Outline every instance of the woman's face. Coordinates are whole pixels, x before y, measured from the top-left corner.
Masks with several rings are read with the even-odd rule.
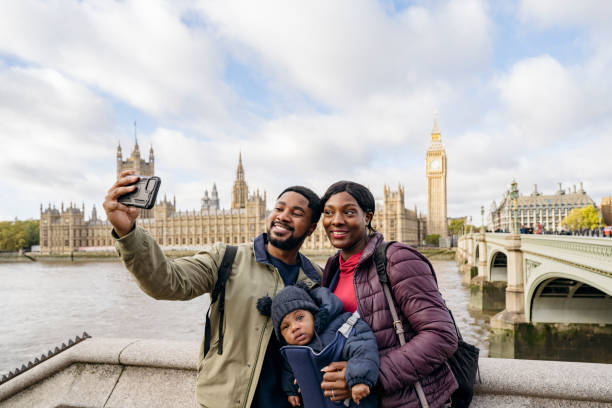
[[[349,256],[359,252],[364,248],[366,242],[367,234],[366,227],[372,217],[371,213],[365,213],[354,198],[348,192],[341,192],[331,196],[325,205],[323,212],[323,225],[330,241],[334,247],[341,249],[345,259]]]

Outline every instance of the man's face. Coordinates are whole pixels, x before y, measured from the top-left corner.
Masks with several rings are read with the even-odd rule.
[[[268,219],[267,229],[268,239],[270,244],[280,249],[286,250],[290,250],[300,246],[308,235],[312,234],[317,224],[311,225],[312,212],[308,205],[308,201],[303,195],[290,191],[281,195],[278,199]]]

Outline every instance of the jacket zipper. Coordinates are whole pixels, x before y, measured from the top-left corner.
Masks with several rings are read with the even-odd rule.
[[[266,330],[268,323],[272,318],[268,317],[263,327],[260,335],[258,348],[259,350],[252,368],[247,388],[246,393],[242,407],[246,408],[246,405],[248,400],[248,396],[250,392],[250,389],[252,385],[254,375],[261,351],[261,347],[264,334]],[[278,287],[278,281],[279,275],[278,271],[274,268],[276,272],[275,279],[275,283],[274,294],[276,294]]]

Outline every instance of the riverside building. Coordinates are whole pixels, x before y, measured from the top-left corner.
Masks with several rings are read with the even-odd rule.
[[[221,210],[217,187],[214,183],[210,193],[205,189],[200,209],[177,211],[176,196],[170,200],[165,196],[150,210],[142,211],[137,221],[139,225],[146,229],[164,249],[194,250],[216,242],[235,244],[249,242],[266,229],[266,220],[269,213],[266,207],[266,192],[249,191],[240,154],[232,193],[231,208]],[[41,255],[68,255],[78,252],[114,251],[114,242],[110,234],[111,226],[107,221],[98,218],[97,209],[93,207],[87,220],[84,204],[80,206],[70,203],[57,208],[49,203],[46,208],[40,207],[40,237]],[[382,202],[378,202],[372,224],[376,229],[384,234],[387,240],[395,240],[417,246],[425,237],[426,217],[417,214],[417,209],[406,209],[404,202],[404,187],[400,184],[395,192],[385,185]],[[116,163],[118,176],[124,169],[133,169],[140,175],[154,176],[154,154],[152,146],[149,151],[149,162],[143,158],[136,139],[132,154],[124,160],[122,154],[121,146],[117,147]],[[318,225],[313,235],[305,241],[303,248],[307,250],[332,250],[322,225]]]
[[[137,220],[138,224],[147,230],[161,246],[167,249],[192,249],[216,242],[235,244],[252,241],[255,237],[265,230],[266,211],[266,193],[261,194],[259,190],[250,193],[246,182],[242,160],[240,154],[232,196],[232,204],[230,209],[220,209],[216,185],[213,185],[211,196],[205,191],[200,210],[177,211],[175,196],[171,201],[165,197],[158,201],[154,207]],[[85,205],[80,208],[71,203],[66,208],[62,202],[60,210],[50,205],[40,209],[40,235],[41,251],[43,255],[113,250],[114,241],[110,234],[111,226],[109,222],[98,219],[96,207],[93,207],[89,220],[85,219]],[[150,159],[148,163],[141,158],[137,140],[132,155],[124,162],[121,157],[121,146],[117,150],[117,174],[127,168],[132,168],[141,174],[150,176],[154,175],[153,159],[153,148],[150,149]]]
[[[561,221],[575,208],[580,208],[590,205],[595,205],[594,201],[589,197],[583,188],[584,183],[580,182],[578,191],[575,184],[571,189],[564,190],[561,183],[558,183],[558,189],[554,194],[544,195],[537,190],[537,185],[534,185],[533,190],[529,195],[518,195],[515,208],[510,196],[510,191],[506,190],[498,206],[494,200],[491,204],[488,220],[488,230],[497,231],[511,232],[513,210],[515,210],[519,226],[527,226],[536,229],[539,223],[547,231],[558,231],[562,229]]]

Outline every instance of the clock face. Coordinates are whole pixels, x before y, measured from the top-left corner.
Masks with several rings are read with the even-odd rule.
[[[435,171],[440,170],[441,166],[441,162],[439,159],[435,159],[430,162],[430,169]]]

